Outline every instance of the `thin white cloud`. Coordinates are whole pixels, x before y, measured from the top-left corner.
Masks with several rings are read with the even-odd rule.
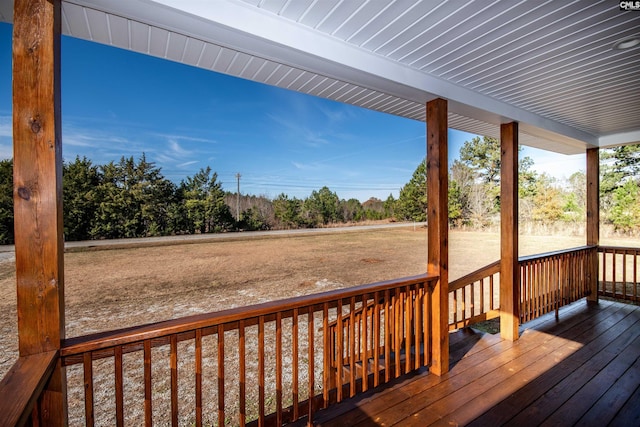
[[[282,118],[272,114],[266,115],[275,122],[279,124],[292,133],[292,137],[309,146],[314,147],[324,146],[331,142],[325,137],[325,132],[318,132],[308,127],[300,125],[295,121]]]
[[[199,161],[195,160],[194,161],[190,161],[186,162],[176,165],[179,168],[187,167],[188,166],[199,163]]]
[[[191,136],[179,134],[169,134],[157,133],[152,135],[168,140],[181,141],[196,142],[200,142],[214,144],[218,143],[216,140],[205,138]]]
[[[11,116],[0,116],[0,137],[3,137],[12,138],[13,134],[12,129],[12,120]]]
[[[175,156],[181,157],[188,156],[192,154],[191,151],[187,150],[181,146],[179,142],[177,140],[173,139],[169,139],[167,142],[169,147],[169,153]]]
[[[297,169],[302,170],[317,170],[321,168],[321,165],[317,163],[302,163],[294,161],[291,161],[292,165]]]
[[[357,118],[357,112],[358,110],[340,105],[331,108],[326,106],[321,103],[317,103],[317,107],[320,111],[329,121],[333,125],[355,119]]]

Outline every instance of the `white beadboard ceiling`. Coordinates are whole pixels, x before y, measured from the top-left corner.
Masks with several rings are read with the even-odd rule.
[[[618,1],[565,0],[423,1],[407,0],[62,0],[63,34],[94,41],[211,70],[417,120],[425,121],[425,102],[438,97],[449,99],[449,127],[481,135],[498,136],[500,123],[519,121],[521,143],[568,154],[581,152],[587,147],[640,143],[640,46],[627,50],[612,49],[615,42],[640,35],[640,12],[620,10]],[[11,22],[12,0],[0,3],[0,20]]]

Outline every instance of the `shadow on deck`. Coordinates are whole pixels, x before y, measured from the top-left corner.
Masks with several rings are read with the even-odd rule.
[[[451,425],[493,426],[498,425],[598,425],[640,425],[640,307],[609,301],[600,301],[599,305],[589,305],[582,300],[560,310],[560,321],[551,313],[521,326],[521,338],[515,343],[502,340],[498,336],[467,329],[452,333],[450,343],[451,371],[442,377],[432,375],[425,369],[401,377],[394,381],[315,414],[314,425],[341,426],[400,425],[404,426]],[[302,418],[300,425],[307,422]]]

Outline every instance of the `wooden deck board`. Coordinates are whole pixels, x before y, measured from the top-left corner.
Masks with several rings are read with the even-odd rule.
[[[502,340],[496,335],[483,334],[475,331],[458,332],[451,340],[451,371],[441,377],[430,374],[426,369],[412,375],[402,377],[383,388],[375,389],[316,414],[313,424],[327,426],[416,425],[517,425],[638,425],[640,418],[640,307],[602,300],[599,305],[589,305],[583,300],[561,309],[559,322],[553,313],[523,325],[521,339],[514,343]]]

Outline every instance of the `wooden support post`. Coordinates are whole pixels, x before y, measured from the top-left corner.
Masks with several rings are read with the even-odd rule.
[[[65,327],[64,317],[62,190],[62,169],[60,109],[60,43],[61,11],[60,0],[14,0],[13,40],[13,97],[14,213],[19,349],[21,357],[60,349]],[[47,426],[67,425],[65,371],[59,362],[43,393],[39,410],[40,423]]]
[[[513,341],[518,340],[520,292],[518,253],[518,123],[513,123],[502,124],[500,129],[501,141],[501,196],[500,200],[501,216],[501,266],[500,289],[500,328],[502,338]]]
[[[586,194],[586,206],[587,216],[586,231],[587,245],[599,245],[599,225],[600,221],[599,214],[599,148],[587,149],[586,156],[586,179],[587,183]],[[598,280],[599,274],[598,270],[599,266],[598,258],[598,254],[596,251],[591,257],[587,279],[589,284],[590,293],[586,299],[590,302],[598,303]]]
[[[427,103],[426,108],[427,136],[427,169],[428,272],[439,275],[439,279],[436,284],[432,296],[432,318],[431,322],[432,346],[432,363],[429,370],[436,375],[441,375],[449,371],[448,287],[448,137],[447,133],[448,105],[447,101],[443,99],[436,99]]]

